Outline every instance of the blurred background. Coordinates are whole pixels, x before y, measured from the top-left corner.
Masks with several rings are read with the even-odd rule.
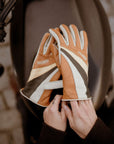
[[[6,38],[4,43],[0,43],[0,63],[3,64],[4,68],[4,72],[2,76],[0,76],[0,144],[24,144],[24,138],[22,124],[22,120],[21,115],[17,107],[17,96],[18,84],[14,75],[14,71],[11,58],[10,51],[10,25],[8,25],[5,30],[6,30],[7,34]],[[108,17],[111,29],[112,37],[112,65],[113,81],[114,79],[114,0],[100,0],[103,6]],[[114,91],[112,91],[110,95],[111,95],[107,102],[108,104],[114,97]]]

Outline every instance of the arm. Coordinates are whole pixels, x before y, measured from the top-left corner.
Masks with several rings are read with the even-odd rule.
[[[39,144],[63,144],[64,142],[65,133],[66,127],[66,122],[67,122],[64,110],[65,109],[61,108],[61,112],[59,112],[59,106],[61,98],[61,96],[57,95],[47,108],[45,110],[43,115],[44,119],[44,121],[43,128],[42,128],[39,140]]]
[[[40,138],[39,139],[38,144],[64,144],[64,138],[66,134],[64,131],[61,131],[54,128],[44,123],[40,134]]]
[[[70,127],[83,139],[85,139],[88,134],[92,128],[95,123],[97,119],[97,116],[93,107],[91,100],[82,100],[84,101],[80,100],[82,101],[74,101],[70,102],[71,104],[71,109],[66,105],[64,104],[63,106],[67,117],[69,121]]]
[[[87,136],[86,139],[87,143],[89,141],[96,143],[95,144],[101,143],[100,144],[102,143],[103,144],[114,144],[114,135],[112,131],[108,128],[100,118],[99,117],[91,130]]]
[[[103,144],[107,144],[107,142],[111,144],[114,143],[114,137],[112,133],[108,127],[98,118],[96,114],[92,103],[91,100],[86,100],[84,101],[75,101],[71,102],[71,106],[72,110],[66,105],[63,106],[67,117],[69,121],[70,126],[75,132],[76,133],[83,139],[84,139],[85,142],[94,144],[93,143],[97,144],[101,143]]]

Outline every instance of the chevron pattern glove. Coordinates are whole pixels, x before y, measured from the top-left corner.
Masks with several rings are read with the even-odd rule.
[[[48,33],[46,33],[42,39],[41,43],[38,50],[37,54],[33,63],[33,64],[29,79],[28,80],[25,87],[24,88],[20,90],[21,94],[28,99],[36,104],[44,107],[49,105],[49,101],[52,90],[53,89],[62,87],[61,84],[61,82],[57,81],[60,77],[60,72],[57,66],[57,62],[56,58],[54,58],[51,52],[51,48],[55,47],[54,46],[53,41],[54,43],[54,38]],[[56,63],[55,61],[56,59]]]
[[[56,29],[50,29],[49,31],[51,34],[55,39],[57,43],[59,54],[59,59],[60,67],[62,75],[63,81],[63,99],[64,101],[75,100],[84,100],[88,98],[87,92],[88,82],[88,42],[87,35],[85,31],[81,31],[79,34],[77,27],[74,25],[70,25],[69,28],[65,25],[64,24],[60,25],[60,31],[59,31]]]

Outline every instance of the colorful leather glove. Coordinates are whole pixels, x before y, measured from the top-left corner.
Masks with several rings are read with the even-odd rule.
[[[46,33],[43,38],[42,40],[36,56],[33,64],[29,79],[28,80],[25,87],[24,88],[20,90],[21,94],[28,99],[36,104],[41,105],[39,106],[44,106],[44,107],[49,105],[49,101],[52,90],[53,89],[59,88],[63,87],[61,82],[59,81],[55,81],[58,80],[60,77],[60,72],[57,66],[57,61],[56,55],[54,56],[52,55],[51,48],[55,47],[54,46],[54,38],[48,33]],[[56,48],[55,51],[56,53]]]
[[[60,31],[59,31],[56,29],[50,29],[49,31],[51,34],[55,39],[57,43],[59,54],[59,60],[61,72],[63,80],[63,98],[61,98],[65,101],[74,100],[84,100],[88,98],[90,96],[86,93],[88,93],[88,42],[87,35],[85,31],[81,31],[79,35],[79,33],[77,27],[74,25],[70,25],[69,28],[65,25],[64,24],[60,25]]]

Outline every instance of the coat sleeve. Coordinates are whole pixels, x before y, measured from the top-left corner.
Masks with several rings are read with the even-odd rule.
[[[95,124],[88,135],[85,140],[87,142],[85,143],[100,144],[114,144],[114,134],[104,123],[100,118],[98,118]]]
[[[64,144],[64,141],[66,133],[62,131],[57,130],[51,127],[44,123],[42,128],[38,142],[38,144]]]

